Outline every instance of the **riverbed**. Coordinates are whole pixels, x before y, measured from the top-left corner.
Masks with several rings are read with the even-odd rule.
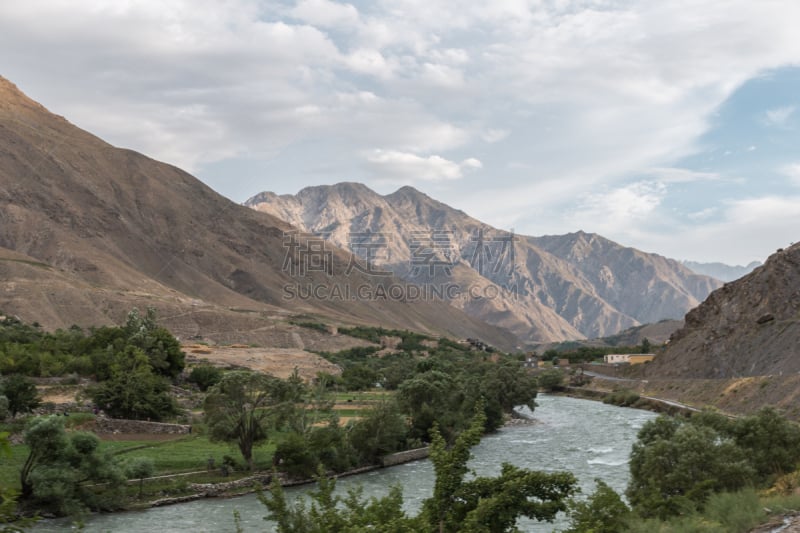
[[[503,461],[534,470],[552,471],[569,470],[578,478],[583,494],[593,492],[596,478],[602,479],[617,491],[624,491],[629,478],[628,456],[637,433],[644,423],[658,416],[651,412],[608,405],[599,402],[560,396],[540,395],[537,399],[538,406],[533,416],[536,424],[508,427],[484,438],[474,449],[470,466],[478,476],[498,475]],[[86,521],[85,532],[203,532],[214,533],[235,531],[233,511],[239,511],[244,532],[274,531],[272,525],[262,519],[266,511],[253,494],[229,499],[207,499],[150,510],[92,516]],[[339,480],[337,490],[343,490],[354,485],[362,485],[365,496],[385,494],[393,484],[403,487],[405,510],[415,515],[424,500],[432,494],[434,476],[431,462],[424,460],[371,472]],[[556,523],[538,523],[523,518],[517,525],[524,531],[543,533],[566,528],[566,521],[561,517]],[[64,531],[69,525],[64,521],[56,520],[39,524],[34,531],[47,532]],[[310,487],[287,488],[287,494],[294,498],[301,497]]]

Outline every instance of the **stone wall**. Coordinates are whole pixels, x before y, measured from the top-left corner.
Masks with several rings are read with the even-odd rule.
[[[419,448],[396,453],[382,457],[381,462],[382,466],[387,467],[427,458],[429,455],[429,447],[422,447],[424,448]]]
[[[95,419],[94,431],[97,433],[144,434],[189,434],[191,431],[191,425],[173,424],[144,421],[121,419],[116,419],[100,416]]]

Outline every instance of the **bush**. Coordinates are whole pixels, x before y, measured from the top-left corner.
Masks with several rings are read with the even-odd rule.
[[[710,521],[721,524],[726,531],[733,533],[749,531],[764,521],[767,516],[755,490],[750,487],[741,491],[733,493],[727,492],[712,495],[708,500],[705,506],[704,514]]]
[[[193,368],[189,376],[188,381],[197,385],[201,391],[205,392],[211,387],[219,383],[222,377],[222,371],[220,368],[210,365],[201,365]]]
[[[603,399],[603,403],[626,407],[634,405],[640,398],[639,393],[625,389],[615,390]]]
[[[306,439],[300,434],[296,432],[291,432],[286,435],[278,445],[274,454],[274,460],[277,464],[278,469],[286,473],[291,477],[297,479],[307,479],[312,477],[316,473],[318,465],[318,459],[307,444]]]

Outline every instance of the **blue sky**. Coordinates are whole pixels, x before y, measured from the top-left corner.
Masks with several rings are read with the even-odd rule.
[[[793,0],[724,0],[659,2],[627,0],[500,0],[482,3],[453,0],[377,0],[373,2],[219,0],[169,1],[30,0],[0,3],[0,73],[56,113],[111,142],[186,168],[219,192],[238,202],[264,190],[291,194],[308,185],[360,180],[383,194],[409,184],[494,226],[533,235],[566,233],[580,229],[601,234],[623,244],[675,258],[745,264],[800,238],[800,38],[800,3]]]

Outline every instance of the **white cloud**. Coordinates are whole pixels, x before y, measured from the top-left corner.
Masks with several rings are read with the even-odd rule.
[[[774,126],[784,126],[796,110],[796,106],[786,106],[767,110],[765,113],[764,120],[767,125]]]
[[[360,24],[360,18],[358,10],[352,4],[343,4],[326,0],[301,0],[289,13],[294,17],[307,23],[323,28],[353,28]]]
[[[374,150],[365,157],[372,172],[381,180],[402,182],[425,181],[457,180],[462,178],[465,172],[482,168],[481,162],[474,158],[469,158],[459,163],[445,159],[437,155],[433,155],[425,157],[410,153],[388,150]]]
[[[579,227],[587,227],[602,234],[618,234],[622,231],[629,231],[634,228],[640,227],[642,223],[647,223],[659,207],[667,193],[667,187],[661,182],[642,181],[633,183],[601,193],[587,194],[570,215]]]
[[[537,2],[514,0],[478,3],[465,0],[380,0],[370,3],[323,0],[195,0],[115,2],[96,0],[28,0],[0,3],[0,46],[15,53],[4,58],[3,74],[53,110],[106,139],[201,173],[209,164],[249,158],[272,170],[257,187],[297,191],[312,168],[329,168],[324,179],[407,180],[437,181],[438,197],[496,225],[511,223],[526,233],[567,231],[579,222],[586,230],[609,231],[643,244],[659,237],[661,229],[642,224],[656,218],[670,219],[663,199],[681,185],[731,178],[719,174],[674,168],[677,160],[702,150],[699,140],[726,99],[746,81],[783,66],[800,64],[800,37],[794,24],[800,17],[800,3],[790,0],[725,0],[657,2],[642,0],[596,0]],[[734,203],[721,206],[709,205],[686,215],[706,225],[723,220],[735,228]],[[796,108],[767,105],[762,119],[778,126],[796,117]],[[238,175],[225,174],[223,193],[241,201],[258,190],[244,190]],[[727,160],[764,144],[758,139],[746,140]],[[672,248],[672,233],[658,241]],[[686,228],[686,242],[696,242]]]

